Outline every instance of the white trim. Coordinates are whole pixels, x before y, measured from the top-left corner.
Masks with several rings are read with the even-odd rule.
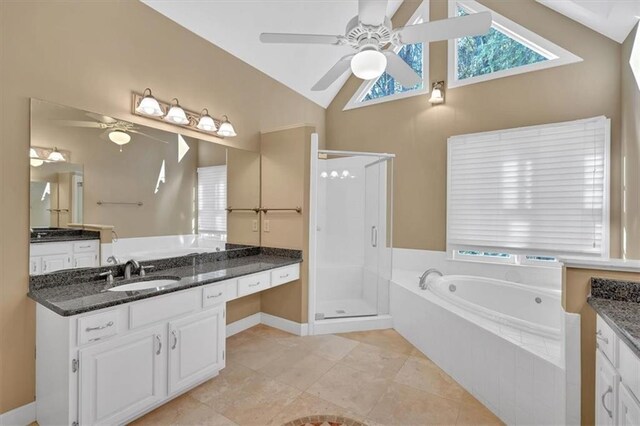
[[[0,426],[23,426],[28,425],[36,421],[36,401],[30,403],[16,408],[7,412],[0,414]]]
[[[474,13],[485,11],[491,12],[493,21],[492,27],[549,59],[545,61],[464,79],[458,81],[457,74],[457,40],[448,40],[448,79],[447,84],[448,88],[454,88],[481,82],[569,64],[583,61],[583,59],[505,17],[473,0],[448,0],[449,17],[457,17],[457,5],[461,5],[466,9]]]
[[[364,102],[362,100],[371,89],[378,79],[363,81],[358,89],[344,107],[343,111],[374,105],[390,101],[412,97],[429,93],[431,88],[429,76],[429,43],[423,43],[423,56],[422,60],[423,64],[422,69],[423,69],[422,76],[423,88],[381,97]],[[428,22],[429,18],[430,0],[423,0],[414,13],[405,25],[411,25],[422,22]],[[393,49],[396,53],[400,51],[403,46],[398,46]]]
[[[364,156],[379,157],[390,158],[394,158],[397,156],[394,154],[386,153],[364,152],[352,151],[330,150],[317,150],[317,154],[324,154],[338,156]]]
[[[249,316],[228,324],[226,326],[226,336],[227,338],[260,324],[261,322],[261,313],[259,312]]]
[[[308,326],[306,323],[302,324],[266,313],[261,313],[261,323],[268,326],[299,336],[306,336],[308,333]]]
[[[318,133],[311,134],[310,172],[309,221],[309,233],[308,280],[308,333],[313,335],[313,325],[315,321],[316,305],[316,280],[317,232],[317,192],[318,178],[317,174],[318,164]]]
[[[363,317],[355,317],[328,319],[315,321],[312,331],[314,335],[325,334],[343,333],[350,332],[389,329],[393,328],[393,320],[391,315],[377,315],[379,316]]]

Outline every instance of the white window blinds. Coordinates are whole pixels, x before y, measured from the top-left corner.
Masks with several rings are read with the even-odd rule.
[[[457,250],[476,250],[508,252],[518,254],[608,256],[609,200],[609,156],[610,122],[604,116],[577,121],[451,137],[448,142],[447,248],[450,254]]]
[[[225,164],[221,166],[203,167],[197,169],[198,175],[198,233],[204,233],[219,232],[226,233],[227,227],[227,169]]]

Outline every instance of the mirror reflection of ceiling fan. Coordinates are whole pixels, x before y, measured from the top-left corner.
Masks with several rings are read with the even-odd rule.
[[[118,120],[108,116],[88,112],[84,114],[93,120],[89,121],[79,120],[59,120],[58,123],[66,126],[84,128],[102,129],[104,131],[98,136],[103,139],[108,140],[120,146],[120,150],[122,153],[122,146],[130,142],[132,134],[136,134],[164,143],[169,143],[166,141],[139,130],[139,127],[132,123],[121,120]]]
[[[386,15],[388,0],[358,0],[359,13],[348,22],[344,36],[340,35],[262,33],[259,39],[264,43],[299,44],[323,44],[352,47],[356,52],[343,57],[312,87],[313,91],[324,91],[336,80],[350,68],[357,77],[367,80],[378,78],[385,71],[405,87],[412,87],[421,82],[421,78],[393,49],[407,44],[424,43],[486,34],[490,30],[492,21],[490,12],[483,12],[447,19],[422,23],[393,29],[390,19]]]

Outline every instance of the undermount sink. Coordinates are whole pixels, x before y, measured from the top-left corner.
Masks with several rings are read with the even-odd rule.
[[[154,288],[161,289],[177,283],[181,280],[177,277],[156,277],[152,278],[150,277],[148,278],[142,278],[130,283],[126,284],[119,285],[108,289],[108,291],[136,291],[150,289]]]

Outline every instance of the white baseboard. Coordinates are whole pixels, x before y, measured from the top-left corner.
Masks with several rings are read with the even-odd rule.
[[[36,421],[36,405],[35,401],[17,408],[7,412],[0,414],[0,426],[25,426],[31,423]]]
[[[265,313],[259,312],[229,324],[226,327],[226,336],[229,337],[255,326],[259,324],[263,324],[299,336],[304,336],[308,334],[307,324],[303,324]]]
[[[320,320],[315,322],[313,326],[313,334],[317,335],[322,334],[345,333],[349,332],[388,329],[393,328],[393,321],[391,315],[380,315],[379,316],[352,318],[343,318]]]

